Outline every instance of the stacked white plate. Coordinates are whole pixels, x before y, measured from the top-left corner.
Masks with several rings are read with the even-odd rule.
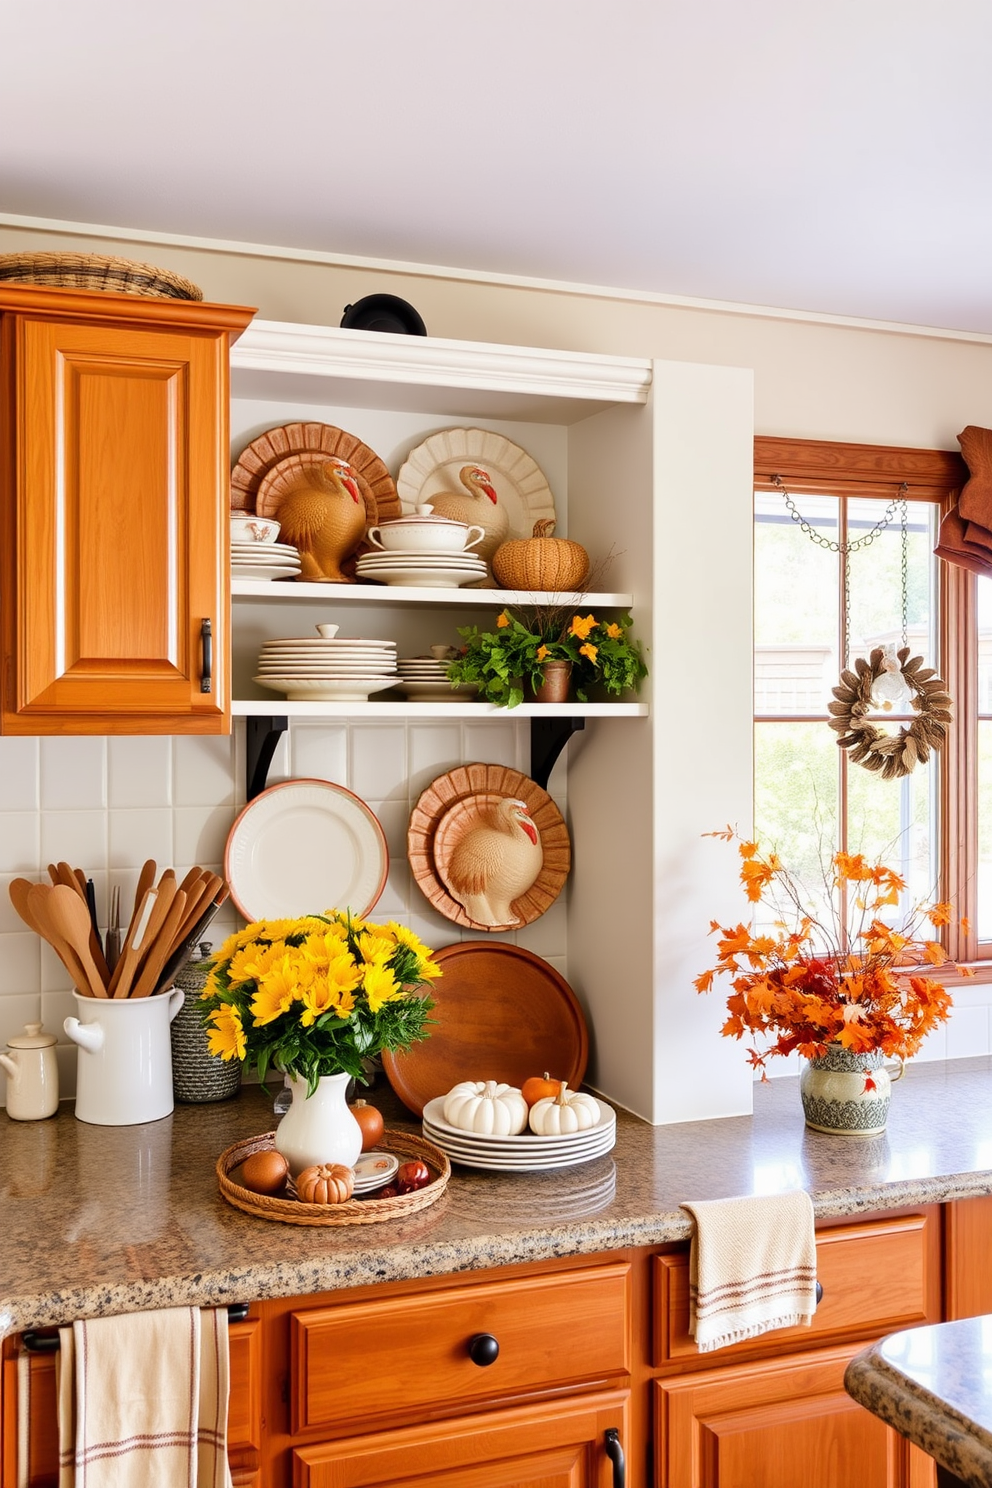
[[[361,701],[396,684],[396,642],[346,637],[324,638],[305,637],[266,641],[260,651],[256,683],[275,691],[284,692],[290,701]]]
[[[528,1131],[517,1136],[481,1135],[452,1126],[443,1119],[444,1096],[428,1101],[423,1110],[423,1130],[425,1136],[462,1165],[490,1171],[514,1172],[567,1167],[593,1160],[611,1151],[616,1141],[616,1115],[612,1108],[599,1100],[600,1120],[591,1128],[571,1134],[540,1136]]]
[[[247,542],[231,541],[231,565],[233,577],[269,580],[294,577],[301,571],[301,565],[298,551],[294,546],[277,542]]]
[[[400,679],[396,686],[397,690],[412,698],[424,701],[449,701],[476,695],[479,685],[474,683],[460,684],[452,687],[448,679],[448,660],[425,656],[400,659],[396,664]]]
[[[452,588],[486,579],[488,572],[486,562],[469,551],[453,552],[393,550],[363,554],[357,561],[357,573],[360,577],[391,585]]]

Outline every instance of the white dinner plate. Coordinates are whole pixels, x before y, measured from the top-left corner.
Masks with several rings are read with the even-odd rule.
[[[500,1140],[479,1141],[469,1132],[462,1132],[471,1140],[461,1141],[447,1132],[440,1131],[428,1120],[424,1121],[424,1135],[448,1153],[461,1153],[469,1158],[499,1158],[500,1162],[509,1161],[535,1162],[539,1158],[564,1158],[575,1153],[591,1153],[608,1152],[616,1135],[613,1126],[606,1126],[595,1132],[577,1132],[573,1136],[584,1140],[567,1141],[536,1137],[533,1132],[522,1132],[525,1146],[508,1147],[500,1146]]]
[[[238,578],[262,580],[280,580],[296,577],[300,570],[296,568],[284,571],[278,569],[264,568],[253,566],[247,566],[233,565],[232,570],[233,576]]]
[[[398,566],[411,567],[442,567],[446,566],[485,567],[484,561],[469,553],[430,555],[418,552],[392,552],[379,555],[371,554],[361,556],[358,562],[361,566],[371,568]]]
[[[425,1125],[429,1124],[438,1136],[473,1146],[491,1146],[510,1155],[521,1155],[529,1151],[559,1147],[567,1148],[614,1130],[616,1126],[616,1112],[604,1102],[596,1098],[600,1111],[600,1119],[595,1125],[579,1132],[548,1135],[539,1135],[529,1131],[515,1135],[499,1136],[491,1134],[469,1132],[445,1121],[443,1114],[446,1096],[433,1098],[423,1106],[423,1120]]]
[[[370,695],[393,686],[395,680],[391,677],[358,677],[350,679],[310,678],[291,676],[283,677],[267,674],[257,676],[252,679],[260,685],[274,691],[285,693],[289,701],[319,702],[354,702],[367,701]]]
[[[444,1148],[451,1160],[465,1166],[480,1170],[496,1172],[524,1172],[564,1168],[595,1160],[611,1151],[615,1143],[615,1131],[610,1141],[601,1151],[582,1153],[573,1153],[555,1157],[545,1157],[537,1156],[532,1159],[502,1159],[481,1154],[469,1155],[458,1155]],[[442,1146],[434,1137],[435,1145]]]
[[[260,793],[241,811],[230,832],[225,851],[225,874],[236,909],[248,920],[299,916],[331,909],[350,909],[356,917],[365,917],[375,905],[385,885],[388,868],[388,850],[382,826],[365,802],[344,788],[328,781],[304,779],[277,784]]]
[[[231,553],[240,556],[250,555],[268,560],[278,557],[285,557],[298,558],[299,554],[298,549],[294,546],[289,544],[269,543],[249,543],[231,542]]]
[[[391,641],[354,637],[331,639],[303,637],[274,638],[263,643],[263,649],[289,647],[328,652],[348,647],[355,647],[390,650],[395,651],[396,643]]]
[[[374,576],[377,582],[390,586],[437,588],[456,588],[468,583],[476,582],[485,577],[485,571],[476,571],[431,569],[382,572]],[[365,576],[372,579],[372,573]]]

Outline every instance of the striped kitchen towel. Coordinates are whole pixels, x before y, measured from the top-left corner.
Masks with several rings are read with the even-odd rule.
[[[690,1250],[690,1331],[700,1351],[716,1350],[772,1330],[810,1324],[815,1307],[816,1265],[813,1205],[807,1193],[800,1191],[780,1195],[686,1202],[681,1205],[695,1220]]]
[[[58,1400],[60,1465],[59,1488],[231,1488],[226,1449],[226,1427],[229,1387],[227,1312],[183,1307],[78,1322],[61,1330],[58,1360]]]

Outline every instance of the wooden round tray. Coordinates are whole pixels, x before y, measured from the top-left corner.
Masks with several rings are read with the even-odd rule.
[[[274,1131],[238,1141],[223,1151],[215,1164],[219,1187],[224,1198],[235,1207],[258,1218],[303,1226],[340,1226],[372,1224],[411,1215],[430,1206],[443,1194],[451,1173],[449,1160],[443,1151],[423,1137],[388,1129],[383,1134],[381,1146],[407,1159],[418,1158],[425,1161],[435,1176],[430,1184],[412,1193],[383,1199],[351,1199],[341,1204],[331,1206],[302,1202],[296,1199],[259,1195],[234,1182],[229,1175],[254,1152],[274,1148]]]

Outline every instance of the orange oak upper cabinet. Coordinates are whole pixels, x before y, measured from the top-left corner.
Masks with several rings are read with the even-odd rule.
[[[228,533],[229,435],[229,348],[255,313],[247,308],[6,284],[0,287],[0,726],[8,734],[225,733],[230,727]]]

